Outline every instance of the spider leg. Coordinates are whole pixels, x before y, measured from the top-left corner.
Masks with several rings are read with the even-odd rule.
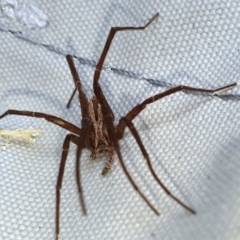
[[[194,214],[196,214],[196,211],[189,207],[176,197],[171,193],[158,177],[153,168],[148,154],[145,148],[137,131],[132,122],[125,117],[124,118],[123,116],[122,121],[124,121],[126,125],[130,130],[136,141],[143,155],[146,160],[150,171],[154,178],[162,188],[165,192],[168,195],[175,201],[179,204],[184,208]]]
[[[5,117],[8,115],[16,115],[33,117],[38,118],[43,118],[49,122],[50,122],[63,128],[69,131],[78,135],[80,135],[81,131],[81,129],[73,124],[59,117],[39,112],[25,111],[13,110],[11,109],[7,111],[4,114],[0,115],[0,119]]]
[[[82,208],[83,214],[86,215],[86,210],[85,203],[83,195],[83,191],[81,183],[80,172],[80,162],[81,152],[84,147],[84,141],[86,138],[89,127],[90,121],[87,119],[82,119],[82,132],[79,138],[78,136],[72,134],[68,134],[65,139],[63,144],[61,161],[59,171],[57,183],[56,188],[56,240],[58,240],[58,238],[60,231],[60,195],[65,166],[66,161],[69,149],[70,142],[71,142],[75,143],[78,147],[77,146],[76,161],[76,178],[79,195],[80,199],[80,203]]]
[[[132,121],[144,108],[145,110],[146,105],[150,104],[162,98],[180,91],[186,90],[188,91],[201,92],[212,93],[229,88],[233,87],[237,85],[237,83],[233,83],[219,88],[213,89],[196,88],[188,86],[182,85],[172,88],[162,93],[160,93],[148,98],[145,100],[140,104],[134,107],[125,117],[126,119]],[[118,123],[116,131],[117,133],[118,139],[122,139],[126,125],[126,122],[121,119],[120,119],[119,123]]]
[[[73,59],[71,55],[67,55],[66,57],[71,73],[75,84],[75,88],[67,105],[67,107],[69,107],[72,99],[73,99],[74,95],[77,89],[78,91],[79,101],[80,101],[82,117],[84,118],[88,118],[89,116],[88,105],[89,103],[85,93],[84,92],[83,87],[81,83],[80,78],[76,69]]]
[[[79,139],[79,137],[75,135],[71,134],[68,134],[65,138],[62,149],[62,153],[61,162],[60,164],[58,178],[56,186],[56,222],[55,220],[56,226],[55,232],[56,234],[56,240],[58,240],[58,236],[60,231],[60,193],[61,190],[63,177],[65,166],[66,161],[68,153],[70,141],[78,145]]]
[[[138,27],[112,27],[110,31],[106,42],[104,48],[97,65],[96,68],[94,76],[94,82],[93,84],[94,92],[99,102],[103,105],[107,106],[113,118],[114,118],[114,115],[103,93],[99,84],[99,79],[103,65],[105,59],[115,34],[119,31],[136,30],[144,30],[154,19],[158,17],[159,14],[157,13],[150,19],[146,25]]]
[[[111,114],[108,107],[106,106],[102,106],[102,109],[104,118],[107,128],[110,140],[112,143],[117,154],[121,165],[123,170],[129,181],[133,187],[139,194],[141,197],[146,203],[153,211],[156,215],[159,215],[159,213],[145,196],[140,190],[132,178],[125,165],[122,157],[119,144],[115,134],[115,131]]]
[[[85,203],[83,195],[83,192],[81,184],[80,166],[80,160],[82,149],[83,149],[85,145],[85,141],[87,136],[90,125],[90,120],[86,118],[83,118],[82,121],[82,132],[78,141],[78,146],[76,154],[76,177],[78,189],[79,194],[80,198],[80,202],[83,212],[84,216],[85,215],[87,214],[86,210]]]
[[[67,104],[67,108],[70,108],[70,105],[73,98],[77,90],[76,86]]]

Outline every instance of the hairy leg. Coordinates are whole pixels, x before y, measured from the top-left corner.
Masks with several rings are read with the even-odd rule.
[[[94,92],[98,100],[101,104],[102,105],[107,106],[112,117],[114,118],[114,115],[103,93],[99,84],[99,80],[100,76],[104,61],[108,52],[113,39],[117,31],[123,31],[132,30],[130,31],[137,30],[144,30],[153,20],[157,18],[159,14],[157,13],[150,19],[146,25],[138,27],[112,27],[110,31],[105,45],[102,53],[95,70],[93,88],[94,88]]]
[[[84,143],[86,139],[88,130],[90,125],[90,121],[87,119],[82,119],[82,132],[79,138],[78,136],[72,134],[68,134],[65,139],[63,144],[61,161],[59,171],[58,178],[56,186],[56,233],[55,231],[56,236],[56,240],[58,240],[58,238],[60,231],[60,195],[65,166],[68,153],[69,149],[70,142],[71,142],[75,143],[78,147],[77,146],[76,159],[76,177],[78,190],[80,199],[80,203],[82,208],[83,214],[86,215],[86,210],[82,187],[81,183],[80,166],[80,160],[82,149],[83,149],[85,145]]]
[[[177,92],[185,90],[189,91],[200,92],[213,93],[222,90],[233,87],[237,85],[236,83],[232,83],[234,84],[227,85],[216,89],[212,89],[196,88],[188,86],[181,85],[170,89],[162,93],[160,93],[148,98],[145,100],[140,104],[134,107],[125,117],[127,119],[131,121],[149,104],[150,104],[164,97],[168,96]],[[122,139],[126,125],[126,123],[122,120],[124,119],[120,119],[119,123],[118,123],[116,131],[117,133],[118,139]]]
[[[70,108],[71,102],[75,94],[76,94],[77,89],[76,86],[67,104],[67,108]]]
[[[5,117],[8,115],[16,115],[33,117],[38,118],[43,118],[49,122],[50,122],[63,128],[75,134],[80,135],[81,131],[81,129],[73,124],[62,119],[63,118],[57,117],[52,115],[39,112],[25,111],[13,110],[11,109],[7,111],[4,114],[0,115],[0,119]]]
[[[60,195],[62,184],[63,177],[64,173],[65,165],[69,149],[70,142],[72,142],[78,145],[79,139],[79,137],[75,135],[71,134],[68,134],[65,138],[62,149],[62,153],[61,162],[60,164],[58,178],[56,186],[56,222],[55,220],[56,227],[55,231],[56,236],[56,240],[58,240],[58,236],[60,231]]]
[[[159,215],[159,213],[145,196],[138,187],[132,178],[126,167],[121,154],[120,147],[118,143],[117,137],[115,133],[115,129],[113,123],[112,117],[109,111],[109,108],[105,106],[102,107],[103,113],[103,114],[106,126],[107,126],[108,132],[110,139],[111,142],[118,156],[120,163],[125,174],[129,181],[133,187],[138,193],[145,202],[152,210],[156,215]]]
[[[151,173],[154,178],[162,188],[165,192],[168,195],[175,201],[179,204],[184,208],[194,214],[197,213],[193,209],[189,207],[176,197],[171,193],[158,177],[153,168],[148,154],[141,140],[139,135],[132,122],[125,117],[121,119],[122,120],[130,130],[136,141],[143,155],[147,162],[147,164]]]
[[[83,118],[87,118],[89,115],[88,109],[88,105],[89,103],[80,80],[80,78],[76,69],[73,59],[71,55],[67,55],[66,58],[69,65],[70,70],[75,84],[75,88],[68,103],[67,107],[70,106],[71,101],[73,98],[76,91],[77,89],[79,94],[78,93],[80,103],[82,116]]]
[[[79,194],[80,198],[80,202],[84,216],[85,215],[87,214],[86,210],[85,203],[83,195],[83,192],[81,184],[80,165],[80,159],[82,150],[85,146],[85,141],[87,137],[88,132],[90,125],[90,120],[86,118],[83,118],[81,122],[82,122],[82,132],[79,138],[78,142],[78,146],[76,154],[76,177],[78,189]]]

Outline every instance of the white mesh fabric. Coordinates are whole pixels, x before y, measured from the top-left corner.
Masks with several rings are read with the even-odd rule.
[[[125,32],[117,33],[105,62],[108,68],[102,71],[100,84],[116,116],[116,122],[132,108],[148,97],[180,84],[206,88],[214,88],[235,82],[240,84],[239,31],[240,5],[239,1],[163,1],[106,1],[74,1],[70,3],[51,1],[40,1],[39,6],[48,19],[49,25],[42,29],[33,29],[7,18],[0,18],[1,59],[0,64],[0,114],[10,109],[37,111],[58,115],[80,126],[81,119],[78,100],[75,96],[71,109],[66,109],[66,104],[73,90],[73,81],[64,54],[71,53],[89,64],[75,62],[86,92],[91,98],[94,68],[91,64],[99,59],[111,26],[135,26],[144,25],[157,11],[161,15],[145,31]],[[173,193],[197,211],[197,215],[192,215],[177,204],[163,192],[153,179],[147,168],[146,162],[129,131],[125,132],[124,138],[120,143],[123,157],[132,176],[143,192],[159,211],[161,215],[157,218],[134,190],[124,174],[116,157],[112,171],[105,178],[100,174],[108,159],[107,155],[100,155],[96,161],[90,161],[90,151],[84,150],[81,159],[82,181],[88,214],[85,218],[81,212],[75,179],[75,156],[76,146],[71,144],[64,176],[61,201],[60,239],[180,239],[239,239],[240,195],[240,110],[239,93],[240,89],[239,85],[233,89],[218,94],[232,94],[222,98],[201,94],[188,94],[180,92],[151,104],[133,121],[151,158],[155,170],[162,180]],[[55,229],[55,188],[63,142],[67,131],[41,119],[16,116],[8,116],[0,121],[0,129],[41,128],[45,132],[31,146],[23,142],[10,144],[6,150],[0,152],[0,239],[54,239]],[[164,87],[152,85],[145,79],[151,79],[156,83],[161,83]],[[127,71],[122,76],[109,67]],[[129,76],[131,72],[135,74],[135,78]]]

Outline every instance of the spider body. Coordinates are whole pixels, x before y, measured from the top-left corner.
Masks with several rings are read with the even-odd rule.
[[[0,115],[0,119],[8,115],[14,115],[27,116],[37,118],[42,118],[69,131],[63,143],[61,159],[56,187],[56,240],[57,240],[60,232],[60,196],[65,166],[69,148],[71,142],[77,145],[76,158],[76,177],[81,206],[84,215],[86,215],[86,210],[81,183],[80,170],[80,160],[82,149],[87,147],[91,152],[91,158],[95,159],[97,154],[103,152],[107,152],[110,158],[102,173],[103,175],[107,174],[113,163],[113,152],[115,151],[121,166],[126,176],[130,183],[144,201],[156,215],[160,214],[145,196],[138,187],[129,173],[126,167],[122,157],[118,141],[122,139],[126,126],[130,130],[138,145],[142,154],[146,160],[148,168],[155,180],[168,196],[182,207],[192,214],[197,212],[194,210],[170,192],[154,171],[148,154],[132,121],[148,105],[162,98],[183,90],[192,91],[212,93],[235,86],[235,83],[215,89],[210,89],[198,88],[181,85],[170,89],[150,97],[134,107],[128,112],[126,116],[122,117],[116,127],[114,124],[114,114],[103,93],[99,83],[100,75],[105,58],[115,34],[119,31],[123,31],[144,30],[153,20],[157,18],[158,14],[156,14],[148,21],[146,25],[138,27],[115,27],[110,30],[106,43],[95,70],[93,85],[94,95],[89,101],[85,94],[77,71],[72,56],[68,54],[66,57],[73,79],[75,86],[74,90],[67,105],[69,107],[72,100],[77,91],[81,109],[82,123],[81,128],[63,119],[47,113],[26,111],[12,110],[11,109]]]
[[[90,123],[89,129],[87,135],[88,136],[86,140],[85,141],[86,146],[85,147],[91,151],[91,159],[96,159],[97,152],[98,153],[107,152],[109,155],[110,159],[105,167],[102,172],[103,175],[107,174],[111,167],[113,163],[113,145],[110,139],[107,129],[106,125],[103,120],[103,118],[102,107],[95,96],[94,96],[90,99],[88,107],[88,111]]]

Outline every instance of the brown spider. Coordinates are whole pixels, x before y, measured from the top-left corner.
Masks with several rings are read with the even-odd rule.
[[[99,80],[104,61],[114,36],[118,31],[135,30],[144,30],[153,20],[157,18],[158,14],[155,14],[148,22],[145,26],[135,27],[113,27],[110,31],[104,48],[95,71],[93,85],[95,95],[89,101],[85,94],[71,55],[66,56],[75,85],[75,88],[67,105],[68,108],[77,90],[81,106],[82,120],[82,128],[79,127],[59,117],[44,113],[27,111],[9,110],[0,116],[0,119],[10,114],[40,118],[42,118],[67,130],[71,133],[66,136],[64,141],[58,177],[56,187],[56,227],[55,231],[57,240],[60,232],[59,226],[60,218],[60,193],[66,160],[67,158],[70,142],[77,144],[76,161],[76,173],[77,183],[83,215],[86,215],[86,210],[80,178],[80,160],[82,149],[87,147],[91,152],[91,158],[95,159],[98,152],[107,152],[110,158],[102,173],[104,175],[108,173],[113,163],[113,152],[115,151],[125,174],[133,187],[145,202],[152,210],[156,215],[160,214],[140,190],[130,175],[124,163],[120,150],[118,141],[123,138],[125,128],[128,127],[135,139],[146,161],[150,171],[154,178],[167,194],[175,201],[184,208],[193,214],[196,214],[195,210],[189,207],[171,193],[158,177],[155,172],[151,164],[148,154],[132,121],[146,106],[164,97],[183,90],[203,92],[213,93],[220,90],[236,86],[236,83],[225,86],[215,89],[205,89],[186,86],[181,85],[170,89],[164,92],[148,98],[140,104],[134,107],[126,116],[121,118],[117,126],[114,126],[114,114],[103,93],[99,84]]]

